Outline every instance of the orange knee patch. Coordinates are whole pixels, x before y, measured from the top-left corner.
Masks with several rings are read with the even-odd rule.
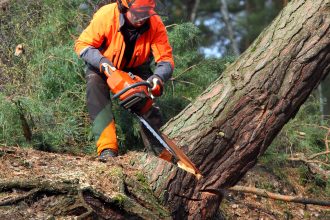
[[[97,146],[97,151],[98,155],[105,149],[110,149],[118,153],[118,145],[117,141],[115,123],[113,119],[110,124],[103,130],[96,144]]]

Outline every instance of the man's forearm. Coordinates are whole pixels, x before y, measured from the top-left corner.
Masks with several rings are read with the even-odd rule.
[[[99,50],[91,46],[84,49],[80,54],[80,58],[81,58],[86,62],[94,67],[98,69],[100,68],[100,62],[103,57],[104,57],[100,52]]]
[[[171,77],[173,72],[173,69],[170,62],[159,62],[157,65],[156,69],[155,70],[154,74],[158,75],[164,82],[168,81]]]

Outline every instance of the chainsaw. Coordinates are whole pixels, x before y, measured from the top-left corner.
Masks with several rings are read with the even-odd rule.
[[[141,123],[145,130],[149,132],[151,135],[163,149],[162,153],[156,156],[167,161],[177,165],[180,168],[195,175],[199,180],[202,176],[201,173],[191,161],[175,143],[151,125],[143,116],[150,110],[153,104],[152,85],[151,83],[140,78],[139,76],[119,70],[111,71],[106,69],[104,72],[107,77],[107,83],[113,95],[112,99],[119,99],[119,104],[133,114]]]

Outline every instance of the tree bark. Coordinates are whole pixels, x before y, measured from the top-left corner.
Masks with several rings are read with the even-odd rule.
[[[216,214],[222,199],[222,189],[233,186],[243,177],[245,173],[255,165],[259,156],[264,152],[281,129],[296,113],[312,91],[330,70],[330,5],[329,0],[296,0],[289,3],[272,23],[238,59],[204,92],[192,103],[163,127],[164,132],[186,151],[188,155],[201,171],[204,177],[199,182],[191,175],[152,158],[141,161],[145,170],[149,173],[149,178],[155,192],[159,196],[165,201],[175,219],[204,219],[213,218]]]
[[[283,0],[283,4],[284,8],[288,3],[288,0]]]

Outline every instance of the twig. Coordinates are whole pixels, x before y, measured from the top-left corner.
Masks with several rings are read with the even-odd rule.
[[[325,126],[318,125],[312,124],[302,124],[304,125],[311,126],[324,129],[327,130],[327,133],[324,139],[324,142],[326,147],[326,151],[324,152],[319,153],[311,155],[312,156],[308,157],[308,160],[310,160],[318,156],[326,154],[326,160],[324,161],[328,162],[329,161],[329,157],[328,155],[330,152],[329,144],[330,140],[329,141],[330,132],[330,128]]]
[[[306,198],[295,196],[290,196],[279,194],[274,193],[267,191],[266,190],[252,187],[239,186],[235,186],[228,189],[228,190],[246,193],[250,193],[258,195],[264,197],[287,202],[291,202],[305,204],[310,204],[324,206],[330,206],[330,201],[328,201],[313,199]]]
[[[328,166],[329,165],[320,161],[314,161],[305,159],[303,155],[302,157],[294,158],[288,158],[288,160],[293,161],[299,161],[303,162],[308,166],[312,173],[317,174],[318,174],[324,177],[324,179],[328,179],[330,175],[330,171],[323,170],[322,168],[315,164],[316,163],[320,163],[320,162],[324,165]]]
[[[329,143],[328,138],[330,134],[330,130],[329,128],[324,141],[326,146],[326,151],[329,151]],[[326,156],[326,162],[330,161],[329,160],[329,158],[327,154]]]
[[[318,125],[314,124],[310,124],[306,123],[308,124],[301,124],[303,125],[315,127],[320,128],[327,130],[329,130],[329,127]]]
[[[181,97],[189,101],[190,102],[191,102],[193,101],[189,98],[184,96]]]
[[[175,80],[178,82],[186,84],[195,85],[197,84],[195,84],[187,81],[179,80]]]
[[[316,157],[327,154],[330,154],[330,153],[329,149],[328,151],[326,151],[314,154],[309,157],[308,156],[308,160],[311,160],[315,158]]]
[[[170,24],[172,25],[168,25],[167,24],[166,29],[169,28],[177,26],[179,24]]]
[[[328,164],[322,161],[316,160],[310,160],[302,158],[296,157],[292,157],[288,158],[288,160],[293,161],[299,161],[307,163],[321,164],[325,166],[330,166],[330,164]]]
[[[56,59],[69,62],[75,65],[78,65],[78,63],[70,59],[63,58],[51,55],[48,56],[48,57],[43,60],[45,61],[49,59],[51,60],[52,59]]]
[[[175,80],[179,77],[193,68],[197,66],[197,64],[196,64],[192,66],[191,66],[183,71],[184,72],[179,73],[176,77],[171,78],[171,80]]]
[[[173,97],[175,93],[174,81],[171,80],[172,89]]]

